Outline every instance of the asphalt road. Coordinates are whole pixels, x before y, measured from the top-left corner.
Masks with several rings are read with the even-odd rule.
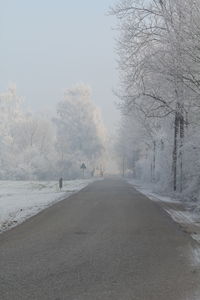
[[[188,250],[193,242],[188,235],[181,230],[159,206],[148,199],[122,180],[114,179],[106,179],[94,183],[75,195],[49,208],[15,228],[0,235],[0,300],[52,300],[162,300],[187,300],[200,299],[192,297],[195,293],[199,283],[198,272],[190,262]]]

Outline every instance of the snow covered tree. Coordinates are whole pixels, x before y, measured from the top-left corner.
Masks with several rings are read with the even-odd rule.
[[[16,87],[12,86],[5,92],[0,94],[0,179],[57,179],[60,175],[70,179],[80,177],[81,174],[80,167],[82,163],[86,164],[89,173],[99,165],[103,170],[106,136],[105,129],[101,117],[100,111],[92,102],[90,88],[84,85],[78,85],[74,87],[66,90],[63,100],[58,103],[57,110],[57,118],[51,119],[43,114],[34,114],[26,111],[23,106],[22,98],[17,95]]]
[[[80,173],[80,166],[83,161],[93,169],[102,158],[105,148],[105,131],[99,111],[92,102],[91,97],[91,91],[88,86],[81,84],[68,89],[66,91],[64,95],[63,100],[58,103],[57,111],[58,117],[54,120],[57,128],[57,149],[59,156],[59,163],[62,168],[62,173],[67,177],[76,176]]]
[[[152,119],[155,119],[156,129],[153,135],[152,151],[156,154],[159,143],[159,135],[163,136],[162,140],[164,151],[168,151],[168,157],[171,150],[173,177],[173,181],[168,180],[173,185],[173,189],[181,191],[185,180],[184,167],[183,163],[186,155],[188,132],[192,133],[194,128],[193,123],[199,113],[199,90],[200,74],[199,55],[200,9],[200,1],[188,0],[189,1],[179,0],[153,0],[149,1],[137,0],[131,0],[127,1],[120,1],[110,12],[118,17],[120,34],[118,44],[119,64],[121,79],[121,89],[117,92],[122,101],[121,105],[123,115],[131,111],[143,113],[143,118],[146,123],[152,124]]]
[[[54,173],[53,158],[55,159],[55,131],[53,127],[53,123],[49,120],[42,117],[37,117],[25,111],[22,105],[23,103],[22,98],[17,95],[16,86],[12,86],[5,92],[0,94],[0,142],[1,140],[0,149],[0,179],[45,179],[55,177]]]

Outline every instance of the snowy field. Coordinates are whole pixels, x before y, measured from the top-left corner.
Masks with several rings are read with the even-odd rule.
[[[64,181],[62,191],[60,191],[58,186],[58,182],[54,181],[0,181],[0,232],[4,231],[21,223],[28,218],[36,214],[42,210],[55,203],[69,196],[73,193],[78,191],[85,187],[94,181],[94,179],[87,179],[83,180],[78,180]]]

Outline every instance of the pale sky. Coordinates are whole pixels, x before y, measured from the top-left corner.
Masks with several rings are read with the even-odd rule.
[[[20,95],[24,96],[28,107],[36,111],[46,109],[44,108],[55,109],[56,104],[62,97],[63,91],[67,88],[77,83],[85,83],[91,86],[93,93],[93,99],[97,106],[101,108],[105,124],[108,128],[113,130],[119,118],[119,113],[113,104],[118,100],[113,96],[112,89],[117,87],[117,78],[115,46],[115,42],[114,38],[116,34],[112,29],[115,24],[114,18],[106,16],[109,7],[115,0],[10,0],[0,0],[0,91],[4,91],[10,83],[16,83],[18,92]]]

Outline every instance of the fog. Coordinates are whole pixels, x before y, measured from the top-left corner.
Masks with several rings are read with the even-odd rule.
[[[0,63],[1,67],[0,80],[0,90],[3,91],[8,87],[10,83],[15,83],[20,94],[24,97],[26,106],[30,109],[36,111],[48,110],[53,113],[57,103],[61,98],[65,89],[70,87],[78,83],[84,83],[91,86],[95,104],[102,110],[103,117],[105,124],[108,129],[113,131],[119,115],[114,104],[116,100],[111,90],[116,87],[117,77],[114,49],[115,45],[114,40],[114,33],[112,29],[115,23],[114,18],[106,16],[112,1],[94,1],[90,0],[82,1],[67,1],[63,0],[55,1],[51,0],[35,1],[17,0],[8,0],[0,3],[0,27],[1,49]]]
[[[115,18],[108,16],[109,7],[112,3],[104,0],[100,2],[91,0],[81,1],[45,1],[8,0],[0,3],[0,27],[1,49],[0,63],[1,67],[0,80],[1,120],[5,120],[1,125],[1,179],[54,179],[62,175],[69,179],[80,177],[80,164],[84,161],[87,165],[87,171],[89,175],[95,169],[101,170],[105,169],[105,160],[109,161],[107,147],[111,150],[111,137],[114,133],[119,115],[115,105],[116,98],[113,93],[117,80],[114,34],[112,28],[115,24]],[[80,118],[82,111],[86,113]],[[60,110],[61,105],[65,111]]]

